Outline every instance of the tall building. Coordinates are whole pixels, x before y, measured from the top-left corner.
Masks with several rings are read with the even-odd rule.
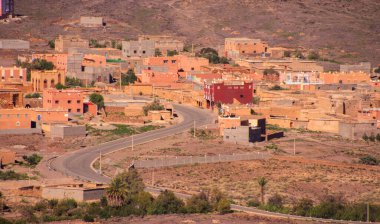
[[[14,0],[0,0],[0,19],[3,18],[5,18],[9,16],[13,16],[14,14]]]

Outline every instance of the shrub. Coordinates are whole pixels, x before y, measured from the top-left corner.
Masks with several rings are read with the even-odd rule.
[[[28,175],[26,174],[22,174],[18,173],[14,172],[16,171],[10,170],[4,172],[0,170],[0,180],[23,180],[28,179]]]
[[[231,205],[230,201],[225,198],[224,198],[220,200],[217,205],[217,212],[219,212],[219,214],[226,214],[231,212]]]
[[[42,96],[38,93],[31,93],[33,94],[28,94],[24,97],[27,98],[39,98]]]
[[[30,156],[23,155],[25,156],[21,157],[31,166],[35,166],[39,164],[38,163],[42,160],[43,157],[38,155],[39,154],[34,154]]]
[[[268,200],[268,206],[272,207],[276,209],[282,209],[283,207],[283,197],[280,195],[276,193],[275,195],[271,196]]]
[[[58,200],[56,199],[52,199],[48,200],[47,204],[48,202],[48,206],[51,210],[52,209],[58,205]]]
[[[165,109],[163,105],[162,105],[157,101],[155,99],[155,101],[143,107],[144,115],[147,116],[149,111],[160,111]]]
[[[12,224],[12,222],[2,217],[0,217],[0,223],[3,224]]]
[[[130,68],[126,74],[121,74],[121,79],[122,85],[127,85],[135,83],[137,80],[137,76],[136,76],[134,71],[131,69]]]
[[[103,96],[97,93],[92,93],[90,96],[90,102],[91,102],[97,105],[98,109],[99,110],[103,108],[104,106],[104,100]]]
[[[85,214],[83,218],[83,221],[88,222],[94,222],[95,220],[93,216],[86,214]]]
[[[365,133],[364,134],[362,137],[362,138],[364,141],[368,141],[369,139],[368,135]]]
[[[379,141],[380,143],[380,134],[377,134],[376,137],[376,141]]]
[[[68,215],[68,212],[73,209],[77,208],[78,204],[77,203],[74,199],[65,199],[63,200],[58,202],[57,206],[55,207],[54,207],[53,211],[54,215],[59,216]]]
[[[173,192],[166,190],[162,192],[161,192],[152,205],[149,209],[147,214],[168,214],[179,213],[183,211],[184,209],[184,202],[180,199],[175,196]]]
[[[37,202],[34,206],[34,210],[39,211],[45,211],[49,206],[48,202],[44,200]]]
[[[197,195],[195,195],[191,197],[187,200],[186,207],[187,212],[190,213],[207,213],[211,211],[212,209],[211,205],[208,199],[208,196],[203,192],[202,192]]]
[[[310,60],[318,60],[320,57],[318,52],[314,51],[310,52],[307,58]]]
[[[272,90],[277,91],[280,90],[285,90],[285,89],[278,85],[275,85],[269,89]]]
[[[367,165],[379,165],[380,161],[376,158],[372,156],[369,155],[361,158],[360,157],[359,163]]]
[[[255,199],[252,199],[247,202],[247,206],[252,207],[257,207],[261,204],[260,203],[259,201]]]
[[[305,198],[304,198],[299,201],[298,202],[293,208],[293,212],[298,215],[305,216],[310,213],[310,211],[313,207],[313,201],[309,199]]]
[[[376,138],[374,134],[373,133],[369,136],[369,140],[372,142],[375,142],[376,140]]]
[[[133,203],[136,208],[138,208],[137,212],[136,210],[137,215],[143,215],[147,214],[148,210],[152,205],[154,201],[154,199],[152,195],[150,193],[141,191],[137,195],[133,200]]]
[[[58,90],[62,90],[67,88],[67,87],[60,83],[59,83],[55,85],[55,88]]]

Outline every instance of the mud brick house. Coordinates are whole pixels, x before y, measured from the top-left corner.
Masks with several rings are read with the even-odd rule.
[[[36,92],[41,92],[46,89],[51,88],[55,88],[56,84],[61,83],[63,86],[65,83],[65,73],[61,71],[56,70],[46,71],[32,70],[31,75],[31,80],[33,87],[33,91]]]
[[[225,46],[224,52],[225,50],[225,57],[232,58],[238,58],[245,55],[251,55],[267,53],[268,51],[268,43],[264,42],[259,39],[241,38],[226,38],[225,41]]]
[[[0,88],[0,109],[11,109],[15,107],[23,107],[23,94],[20,90],[16,89],[4,89]]]
[[[140,41],[147,40],[154,41],[155,45],[155,49],[157,49],[164,55],[166,55],[168,51],[175,51],[179,52],[183,51],[184,47],[184,42],[174,37],[167,35],[142,35],[137,39]]]
[[[32,60],[39,59],[48,61],[52,63],[55,67],[55,69],[65,71],[66,73],[67,69],[68,55],[66,54],[33,54],[32,56]]]
[[[233,104],[237,103],[242,104],[252,104],[253,100],[253,83],[244,81],[236,80],[231,81],[214,81],[207,83],[205,83],[204,88],[204,97],[207,101],[207,108],[213,109],[217,103],[226,104]]]
[[[87,40],[81,39],[80,37],[76,36],[65,36],[59,35],[55,41],[55,51],[62,53],[67,53],[69,48],[89,48],[89,41]]]
[[[0,67],[0,74],[1,78],[0,82],[8,82],[16,80],[18,81],[25,82],[27,81],[27,75],[26,70],[25,68],[11,67]]]
[[[82,92],[77,90],[62,90],[52,89],[48,89],[43,91],[43,108],[57,108],[66,109],[68,113],[77,114],[83,114],[83,104],[84,96]]]

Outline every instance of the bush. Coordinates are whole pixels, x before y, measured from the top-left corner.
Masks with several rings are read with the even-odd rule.
[[[369,140],[372,142],[375,142],[376,140],[376,138],[374,134],[373,133],[369,136]]]
[[[30,68],[33,70],[53,70],[54,68],[54,64],[51,62],[44,59],[35,59],[35,61],[34,59],[30,65]]]
[[[377,134],[376,137],[376,141],[380,142],[380,134]]]
[[[173,192],[166,190],[160,193],[160,194],[149,209],[147,214],[169,214],[180,213],[185,210],[184,209],[184,202],[180,199],[175,196]]]
[[[247,204],[248,207],[256,207],[260,206],[260,202],[259,201],[255,199],[252,199],[248,201]]]
[[[42,96],[38,93],[31,93],[33,94],[28,94],[24,97],[27,98],[39,98]]]
[[[137,215],[146,215],[148,211],[149,208],[153,205],[154,199],[152,195],[150,193],[142,191],[137,194],[133,200],[133,203],[136,208],[138,208],[137,212],[136,210]]]
[[[380,161],[376,158],[372,156],[369,155],[361,158],[360,157],[359,163],[367,165],[379,165]]]
[[[25,156],[21,157],[31,166],[35,166],[39,164],[38,163],[43,159],[43,157],[38,155],[39,154],[34,154],[30,156],[23,155]]]
[[[37,202],[34,206],[34,210],[39,211],[41,212],[46,210],[49,206],[48,202],[44,200]]]
[[[98,109],[99,110],[103,108],[104,106],[104,100],[103,96],[97,93],[92,93],[90,96],[90,102],[91,102],[97,105]]]
[[[165,109],[163,105],[162,105],[157,101],[155,99],[155,101],[143,107],[144,115],[147,116],[149,111],[160,111]]]
[[[364,141],[368,141],[369,139],[368,135],[365,133],[362,137],[362,138]]]
[[[28,175],[26,174],[22,174],[18,173],[14,172],[16,171],[10,170],[4,172],[0,170],[0,180],[23,180],[28,179]]]
[[[280,195],[276,193],[275,195],[271,196],[268,200],[268,206],[272,207],[279,210],[283,208],[283,197]]]
[[[95,218],[94,217],[87,214],[85,214],[83,218],[83,221],[88,222],[94,222],[95,220]]]
[[[77,203],[74,199],[65,199],[63,200],[58,202],[58,204],[54,207],[53,211],[54,215],[58,216],[69,215],[69,211],[74,209],[77,208],[78,204]]]
[[[309,199],[306,198],[302,198],[293,208],[293,212],[298,215],[305,216],[309,214],[311,209],[313,208],[313,201]]]
[[[55,88],[58,90],[62,90],[67,88],[67,87],[60,83],[59,83],[55,85]]]
[[[277,91],[280,90],[285,90],[285,89],[278,85],[275,85],[269,89],[272,90]]]
[[[135,83],[137,80],[137,76],[136,76],[134,71],[131,69],[129,69],[127,73],[128,74],[121,74],[121,79],[122,85],[127,85]]]
[[[186,207],[187,212],[190,213],[207,213],[211,211],[212,209],[211,205],[208,199],[208,196],[203,192],[202,192],[197,195],[195,195],[191,197],[187,200]]]
[[[309,53],[308,58],[310,60],[318,60],[320,57],[318,53],[318,52],[313,51]]]
[[[217,212],[219,212],[219,214],[226,214],[231,212],[231,205],[230,201],[225,198],[224,198],[220,200],[217,205]]]

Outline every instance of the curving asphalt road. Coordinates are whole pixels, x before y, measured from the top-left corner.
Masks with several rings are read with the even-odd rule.
[[[50,164],[53,169],[61,172],[69,176],[76,177],[80,179],[95,182],[108,183],[111,179],[94,171],[91,167],[94,160],[99,157],[100,152],[105,153],[110,153],[124,148],[131,147],[132,140],[131,137],[127,137],[110,142],[76,151],[54,158],[50,162]],[[135,145],[144,143],[185,131],[193,127],[195,119],[197,127],[212,123],[213,119],[212,115],[208,111],[182,105],[173,105],[176,112],[181,114],[183,118],[183,122],[175,126],[163,129],[156,130],[137,135],[135,135],[133,139]],[[266,211],[251,207],[247,207],[233,204],[230,209],[237,211],[251,213],[257,215],[282,219],[290,219],[294,220],[311,221],[323,223],[363,223],[361,222],[336,220],[315,218],[276,213]],[[145,189],[152,193],[159,194],[163,189],[148,187]],[[185,199],[191,196],[191,195],[179,193],[177,191],[176,195],[181,198]]]
[[[124,148],[131,147],[132,137],[124,138],[76,151],[58,157],[51,161],[52,168],[69,176],[76,177],[80,179],[95,182],[100,182],[105,183],[109,182],[109,178],[102,175],[94,171],[91,167],[93,161],[99,157],[100,152],[103,154],[113,152]],[[180,124],[170,127],[164,129],[160,129],[140,134],[133,136],[134,145],[142,144],[147,142],[179,133],[188,130],[194,126],[194,120],[197,127],[212,123],[213,119],[212,115],[209,111],[197,109],[193,107],[181,105],[174,105],[174,110],[182,116],[183,120]]]

